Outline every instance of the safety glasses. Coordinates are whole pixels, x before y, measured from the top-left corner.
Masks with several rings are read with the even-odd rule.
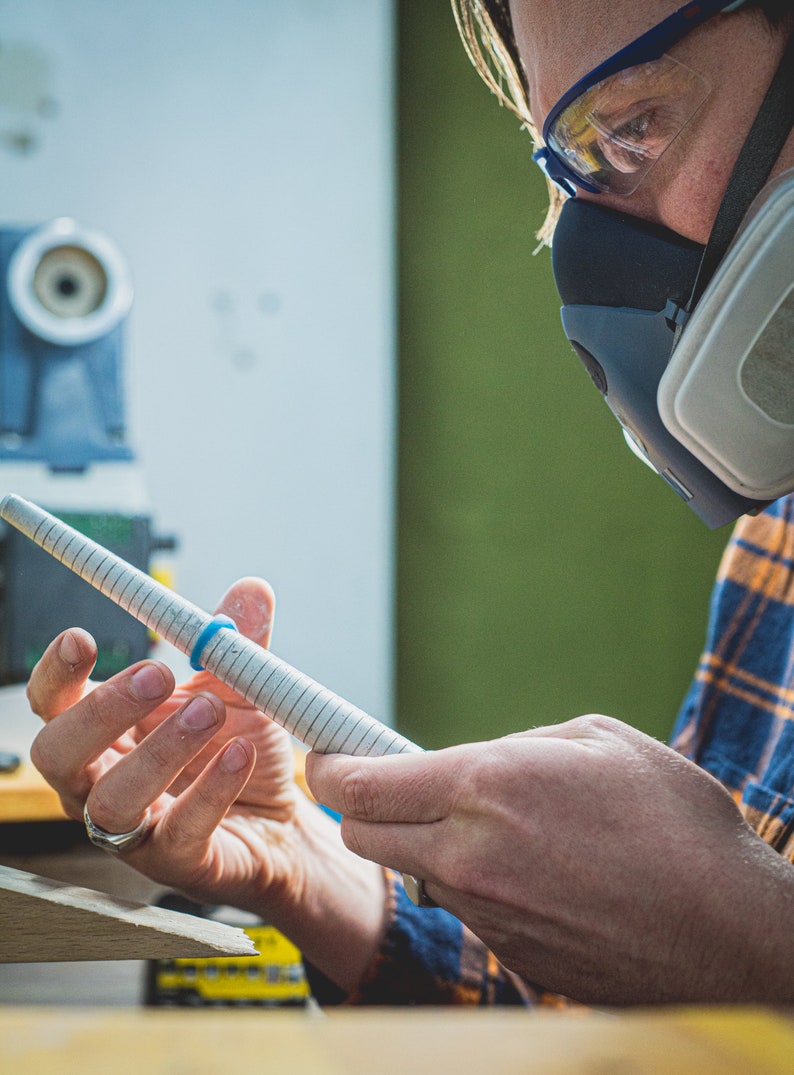
[[[545,145],[533,155],[548,177],[573,196],[577,187],[592,192],[631,194],[705,101],[711,90],[706,79],[665,53],[668,49],[711,17],[738,9],[746,0],[692,0],[583,77],[564,94],[547,116],[542,132]]]

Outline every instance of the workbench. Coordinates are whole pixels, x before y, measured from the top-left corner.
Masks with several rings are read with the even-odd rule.
[[[0,1075],[108,1075],[226,1074],[229,1069],[283,1071],[293,1075],[420,1075],[453,1072],[497,1075],[794,1075],[794,1013],[748,1008],[696,1008],[569,1012],[424,1008],[390,1009],[279,1010],[211,1008],[170,1010],[139,1007],[139,972],[136,964],[105,962],[0,966]],[[0,746],[20,752],[24,760],[18,773],[0,778],[0,819],[8,832],[33,822],[73,835],[62,851],[42,854],[34,848],[0,856],[2,862],[143,900],[155,897],[155,888],[128,866],[86,844],[78,824],[67,821],[56,796],[29,763],[29,745],[39,726],[20,688],[0,688]]]
[[[42,726],[42,721],[31,712],[26,698],[24,685],[0,687],[0,750],[18,754],[22,761],[16,772],[0,774],[0,823],[30,822],[64,820],[66,816],[61,807],[58,797],[35,769],[30,761],[29,753],[31,743]]]
[[[790,1075],[794,1070],[794,1022],[788,1015],[761,1010],[681,1010],[573,1014],[476,1009],[338,1010],[327,1013],[241,1010],[122,1011],[0,1008],[0,1072],[4,1075],[108,1075],[188,1075],[213,1075],[230,1072],[283,1072],[292,1075],[487,1075]]]

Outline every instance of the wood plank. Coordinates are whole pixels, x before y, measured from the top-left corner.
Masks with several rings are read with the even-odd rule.
[[[67,819],[57,794],[28,760],[23,760],[18,770],[10,774],[0,774],[0,822],[54,821]]]
[[[46,962],[86,960],[118,960],[186,957],[251,956],[257,952],[243,929],[123,899],[0,865],[0,962]]]
[[[313,1012],[194,1010],[171,1011],[28,1009],[0,1008],[0,1054],[9,1064],[0,1070],[31,1075],[105,1075],[110,1070],[116,1075],[170,1075],[177,1071],[200,1075],[215,1075],[228,1069],[287,1071],[292,1075],[399,1075],[409,1072],[486,1072],[490,1075],[722,1075],[789,1075],[794,1069],[794,1024],[782,1015],[761,1010],[723,1009],[700,1020],[672,1010],[585,1014],[447,1009],[334,1011],[323,1017]]]
[[[19,754],[22,760],[20,767],[14,772],[0,774],[0,822],[52,821],[67,819],[57,795],[30,762],[30,745],[42,726],[41,720],[32,713],[26,697],[26,688],[23,684],[0,687],[0,749]]]

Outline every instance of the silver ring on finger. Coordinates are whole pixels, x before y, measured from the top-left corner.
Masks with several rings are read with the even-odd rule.
[[[407,874],[403,874],[402,878],[405,890],[408,897],[417,907],[432,908],[438,907],[438,904],[426,893],[424,880],[419,879]]]
[[[147,836],[151,825],[150,816],[148,810],[139,824],[133,829],[127,832],[115,834],[107,832],[96,825],[90,817],[86,802],[83,812],[83,818],[87,834],[90,842],[101,849],[116,853],[130,850],[139,845]]]

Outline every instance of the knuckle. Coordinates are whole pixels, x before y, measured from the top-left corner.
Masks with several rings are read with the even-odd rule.
[[[102,732],[109,733],[114,738],[130,724],[129,718],[120,723],[119,717],[120,713],[127,714],[133,707],[131,702],[127,697],[123,696],[112,680],[99,686],[85,695],[80,704],[85,708],[87,722],[93,725]]]
[[[194,810],[184,812],[180,817],[180,825],[182,830],[192,836],[196,836],[203,831],[203,820],[208,816],[220,816],[228,810],[230,804],[219,789],[207,780],[195,782],[192,789],[192,796],[194,800]]]
[[[162,740],[160,736],[150,732],[134,750],[139,756],[143,753],[146,763],[147,769],[151,770],[153,768],[158,772],[164,773],[173,771],[174,777],[181,767],[175,760],[174,754]]]
[[[44,714],[37,690],[37,684],[34,684],[35,669],[27,684],[25,692],[28,704],[31,710],[35,715],[43,718]]]
[[[510,745],[497,742],[492,749],[479,756],[472,756],[466,770],[465,781],[459,782],[469,789],[475,799],[501,786],[505,764],[511,760],[511,750]]]
[[[58,750],[53,748],[51,742],[52,736],[47,734],[49,727],[45,727],[36,737],[31,744],[30,751],[31,762],[41,775],[49,782],[62,775],[62,767],[59,763],[60,759]]]
[[[177,822],[167,812],[164,817],[158,822],[156,835],[158,844],[164,858],[172,866],[190,857],[192,867],[196,866],[194,855],[196,845],[205,842],[206,836],[199,821],[191,816],[181,816]]]
[[[49,726],[46,726],[32,742],[29,753],[32,764],[59,796],[64,811],[71,819],[82,820],[82,804],[90,788],[90,781],[87,773],[82,769],[74,771],[64,764],[62,753],[57,746],[57,740],[48,734]]]
[[[59,795],[60,800],[64,811],[71,820],[83,822],[83,807],[80,803],[69,798],[63,795]]]
[[[622,736],[624,725],[618,720],[607,715],[593,713],[580,716],[571,722],[582,734],[596,737],[604,735],[617,736]]]
[[[356,769],[344,777],[341,782],[340,789],[342,808],[343,814],[364,819],[373,818],[375,811],[375,797],[371,781],[367,773],[360,769]]]
[[[111,832],[124,831],[133,825],[121,824],[116,820],[119,816],[119,796],[109,793],[104,782],[100,780],[95,783],[88,796],[89,810],[91,818],[96,825]]]
[[[33,713],[43,719],[47,719],[55,715],[54,708],[52,703],[50,686],[49,681],[42,668],[41,660],[32,671],[26,687],[26,697],[30,708]]]
[[[30,758],[35,768],[46,778],[50,770],[49,752],[46,749],[42,741],[43,737],[41,732],[33,741],[30,748]]]

